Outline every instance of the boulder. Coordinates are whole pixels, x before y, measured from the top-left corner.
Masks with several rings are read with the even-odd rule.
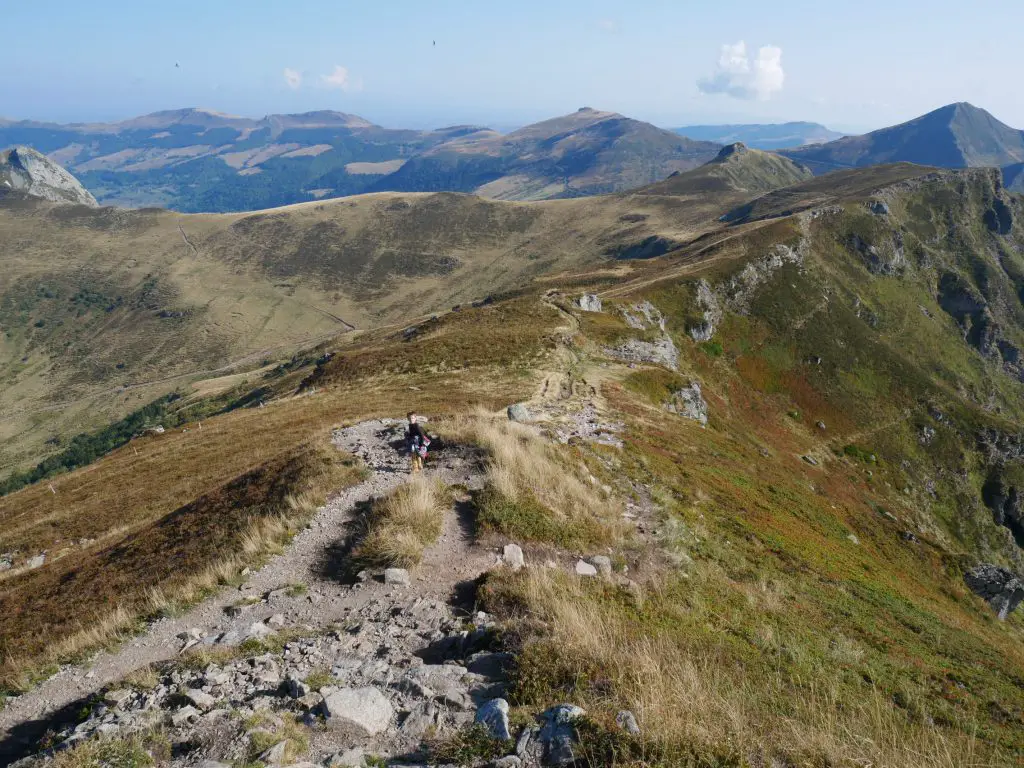
[[[542,716],[543,724],[538,737],[543,745],[546,763],[555,766],[566,766],[574,764],[577,758],[576,750],[578,739],[574,722],[586,714],[585,710],[572,704],[559,704],[545,711]]]
[[[594,312],[602,312],[602,301],[596,294],[583,294],[578,301],[579,306],[583,311]]]
[[[410,586],[410,578],[408,570],[400,568],[389,568],[385,570],[384,577],[385,584],[397,586]]]
[[[965,582],[970,589],[987,601],[1002,621],[1024,601],[1024,579],[1006,568],[994,564],[984,563],[978,565],[967,572],[964,577]]]
[[[184,694],[187,699],[201,711],[207,711],[212,709],[216,702],[213,696],[201,690],[195,689],[188,689]]]
[[[525,566],[525,560],[522,548],[515,544],[508,544],[504,546],[502,558],[505,564],[514,571],[518,571]]]
[[[593,565],[582,560],[578,560],[575,566],[575,573],[580,576],[585,577],[596,577],[598,574],[598,569]]]
[[[358,747],[354,747],[343,752],[339,752],[333,755],[326,764],[330,768],[362,768],[365,764],[365,753],[363,749]]]
[[[885,216],[889,215],[890,211],[888,204],[880,200],[874,200],[869,203],[869,209],[874,215]]]
[[[281,765],[286,761],[287,741],[281,741],[260,754],[258,759],[267,765]]]
[[[632,735],[639,735],[641,731],[634,714],[630,711],[626,710],[622,710],[616,714],[616,724],[624,731]]]
[[[394,713],[393,705],[378,689],[371,687],[361,688],[342,688],[326,696],[321,706],[328,726],[334,728],[352,726],[370,736],[376,735],[386,730],[389,726]]]
[[[597,555],[590,558],[589,562],[597,571],[602,577],[610,577],[612,574],[612,563],[610,557],[603,555]]]
[[[188,723],[197,718],[200,713],[195,707],[188,704],[170,715],[171,722],[174,727],[179,727]]]
[[[255,639],[260,640],[265,639],[275,634],[275,631],[263,622],[254,622],[249,628],[246,635],[247,639]]]
[[[492,738],[505,741],[511,739],[509,720],[509,704],[505,699],[497,698],[485,703],[476,713],[475,722],[485,728]]]
[[[46,553],[42,553],[31,558],[26,561],[26,567],[29,569],[36,569],[42,567],[46,561]]]
[[[530,413],[524,404],[518,403],[508,406],[507,411],[507,416],[510,421],[518,422],[522,423],[530,420]]]
[[[523,764],[522,759],[515,755],[508,755],[494,761],[490,764],[492,768],[520,768]]]

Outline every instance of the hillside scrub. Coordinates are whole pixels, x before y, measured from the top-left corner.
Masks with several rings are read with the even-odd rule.
[[[412,567],[420,562],[426,548],[435,543],[442,531],[445,511],[449,504],[448,492],[438,480],[430,480],[421,475],[375,502],[364,519],[365,530],[352,553],[353,559],[362,567]]]
[[[0,597],[0,611],[6,618],[0,630],[0,647],[4,660],[0,670],[0,686],[16,690],[25,688],[39,667],[80,657],[83,653],[120,640],[139,629],[141,620],[199,600],[217,586],[234,582],[242,568],[278,550],[313,513],[329,493],[359,480],[362,470],[324,440],[282,454],[157,521],[126,536],[123,541],[103,549],[67,555],[61,569],[41,568],[10,576]]]
[[[441,433],[481,447],[487,452],[485,489],[476,495],[477,522],[482,531],[495,533],[513,539],[553,544],[568,548],[586,548],[610,543],[621,537],[614,501],[587,479],[589,473],[578,463],[574,466],[564,451],[546,440],[527,426],[479,411],[470,415],[456,417],[438,426]]]

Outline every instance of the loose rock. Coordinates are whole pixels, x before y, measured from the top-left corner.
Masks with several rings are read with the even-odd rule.
[[[385,584],[397,586],[410,586],[410,578],[408,570],[400,568],[389,568],[385,570],[384,577]]]
[[[502,558],[505,564],[514,571],[520,570],[525,564],[524,554],[521,548],[515,544],[508,544],[504,546]]]
[[[509,704],[505,699],[497,698],[487,702],[476,712],[475,722],[485,727],[492,737],[499,740],[507,740],[511,739],[508,714],[509,710]]]
[[[584,577],[595,577],[599,574],[597,568],[593,565],[582,560],[578,560],[575,566],[575,571],[577,575]]]
[[[322,705],[328,726],[337,727],[344,725],[352,725],[371,736],[383,732],[390,724],[394,711],[390,702],[378,689],[371,687],[361,688],[342,688],[326,696]]]

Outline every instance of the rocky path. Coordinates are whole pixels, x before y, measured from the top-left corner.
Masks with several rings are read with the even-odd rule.
[[[37,739],[44,724],[69,707],[147,665],[170,660],[191,649],[227,647],[289,629],[310,635],[367,616],[388,621],[430,606],[432,630],[453,618],[448,604],[462,583],[470,582],[495,563],[495,554],[474,546],[468,521],[460,518],[458,502],[447,517],[442,538],[427,552],[423,566],[413,572],[408,585],[386,584],[375,578],[348,581],[342,573],[347,528],[359,506],[409,480],[407,459],[398,451],[404,426],[393,419],[360,423],[337,431],[333,439],[338,448],[360,456],[370,473],[366,480],[340,493],[316,513],[309,526],[298,534],[283,553],[272,558],[237,589],[227,589],[178,616],[153,622],[146,633],[110,652],[102,652],[82,666],[68,666],[30,692],[9,702],[0,715],[0,762],[24,750],[23,742]],[[426,471],[446,483],[472,489],[480,486],[483,475],[482,456],[473,449],[450,445],[436,452]],[[411,645],[430,643],[419,636]]]

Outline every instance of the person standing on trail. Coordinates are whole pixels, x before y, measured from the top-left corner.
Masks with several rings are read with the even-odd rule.
[[[411,461],[412,473],[421,472],[430,442],[430,439],[417,421],[417,413],[410,411],[408,415],[408,426],[406,434],[406,439]]]

